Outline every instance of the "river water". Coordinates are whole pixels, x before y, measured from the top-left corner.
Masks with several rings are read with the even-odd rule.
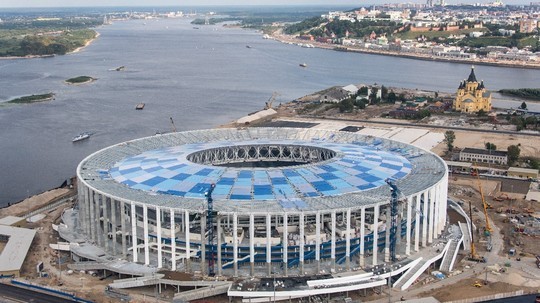
[[[178,131],[215,127],[262,108],[274,90],[281,94],[274,104],[288,101],[331,86],[361,83],[454,92],[462,79],[468,76],[470,65],[432,62],[374,55],[340,52],[318,49],[308,49],[264,39],[254,31],[218,26],[201,26],[196,30],[187,19],[160,19],[156,20],[130,20],[99,28],[101,36],[81,52],[52,58],[0,60],[0,102],[19,96],[51,92],[57,94],[54,101],[27,105],[0,106],[0,206],[15,202],[29,196],[59,185],[67,178],[74,175],[77,164],[90,153],[113,144],[171,129],[169,117],[173,118]],[[488,89],[537,87],[540,70],[479,66],[475,69],[477,77],[484,80]],[[77,86],[63,84],[65,79],[86,74],[99,79],[94,83]],[[73,143],[70,138],[83,131],[94,132],[89,140]],[[140,102],[147,103],[143,111],[135,111],[135,105]],[[109,71],[119,66],[126,66],[124,71]],[[538,104],[530,104],[529,108],[540,111]],[[307,63],[308,68],[300,68],[299,63]],[[519,106],[517,102],[505,106]]]

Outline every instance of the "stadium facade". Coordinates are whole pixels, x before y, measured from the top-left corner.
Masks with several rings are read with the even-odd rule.
[[[85,158],[77,167],[78,187],[78,230],[109,254],[153,267],[206,274],[214,267],[217,275],[234,276],[249,274],[253,276],[286,275],[307,275],[376,265],[390,260],[390,247],[393,240],[399,260],[427,246],[440,236],[446,224],[448,172],[445,162],[431,152],[400,142],[347,132],[291,128],[246,128],[201,130],[163,134],[125,142],[101,150]],[[390,231],[390,211],[391,191],[387,180],[392,180],[399,190],[399,198],[396,237]],[[208,217],[207,194],[212,186],[213,213]]]

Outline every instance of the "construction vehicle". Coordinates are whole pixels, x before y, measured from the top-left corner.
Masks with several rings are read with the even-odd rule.
[[[510,200],[509,196],[505,193],[501,193],[498,197],[494,197],[493,199],[494,201],[498,201],[500,202],[506,200]]]
[[[470,221],[471,241],[471,251],[469,257],[468,255],[468,260],[476,262],[479,262],[486,263],[486,261],[485,257],[479,256],[477,255],[475,246],[474,241],[474,235],[472,221],[472,205],[470,201],[469,202],[469,209]]]
[[[266,103],[265,101],[265,110],[270,109],[272,109],[273,102],[275,101],[276,97],[280,95],[278,92],[273,92],[272,95]]]
[[[524,207],[523,210],[524,213],[531,214],[535,213],[534,209],[532,209]]]
[[[479,281],[475,281],[473,285],[474,287],[481,288],[482,286],[482,285]]]

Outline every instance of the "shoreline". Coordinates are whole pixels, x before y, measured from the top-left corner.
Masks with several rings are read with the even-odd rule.
[[[52,58],[58,56],[69,55],[80,52],[82,50],[88,46],[93,42],[100,36],[99,32],[95,31],[96,33],[95,37],[87,41],[84,45],[77,48],[72,51],[66,53],[62,55],[57,54],[43,55],[37,55],[17,56],[12,56],[0,57],[0,60],[8,60],[25,59],[46,58]]]
[[[373,55],[389,56],[426,61],[441,62],[447,62],[465,64],[482,65],[500,67],[519,68],[536,69],[540,69],[540,62],[533,64],[529,62],[517,63],[510,61],[509,62],[503,61],[485,61],[477,59],[471,60],[467,59],[449,58],[437,57],[429,55],[412,53],[407,53],[392,51],[375,50],[360,48],[346,47],[336,44],[327,44],[319,42],[299,39],[290,35],[271,33],[270,38],[279,42],[289,44],[291,43],[296,45],[300,43],[304,44],[307,43],[311,44],[316,48],[337,51],[359,53]],[[340,49],[336,49],[336,47],[340,47]]]

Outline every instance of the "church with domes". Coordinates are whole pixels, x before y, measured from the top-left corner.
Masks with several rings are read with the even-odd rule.
[[[474,66],[473,66],[468,78],[460,83],[457,92],[456,97],[453,103],[453,110],[465,113],[476,113],[482,110],[485,112],[490,112],[492,107],[491,102],[491,93],[488,92],[485,87],[483,81],[478,82],[474,71]]]

